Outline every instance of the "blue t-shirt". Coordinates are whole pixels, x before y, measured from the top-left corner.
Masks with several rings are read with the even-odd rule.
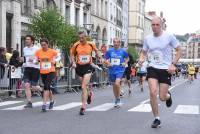
[[[128,54],[125,50],[121,48],[117,49],[113,48],[111,48],[106,52],[105,57],[105,59],[109,60],[112,65],[113,66],[109,68],[109,72],[111,73],[124,72],[125,68],[125,66],[124,68],[121,64],[125,62],[125,58],[128,58]]]

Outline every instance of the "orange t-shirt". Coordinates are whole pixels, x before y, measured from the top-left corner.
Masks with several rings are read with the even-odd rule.
[[[55,50],[48,48],[48,50],[46,51],[41,50],[43,49],[38,49],[40,50],[36,51],[35,56],[39,59],[40,63],[40,73],[42,74],[46,74],[51,72],[55,72],[55,68],[54,64],[51,63],[53,62],[55,57],[57,56],[57,52]]]
[[[70,50],[70,52],[71,54],[76,56],[76,62],[81,65],[84,65],[92,62],[92,57],[91,55],[93,50],[97,51],[96,45],[91,42],[86,42],[86,44],[81,44],[79,41],[75,43]]]

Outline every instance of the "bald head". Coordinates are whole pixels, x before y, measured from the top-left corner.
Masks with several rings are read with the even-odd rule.
[[[153,34],[154,32],[154,36],[160,36],[162,33],[162,21],[160,17],[156,16],[154,16],[151,23]]]
[[[118,38],[114,38],[113,40],[114,48],[117,49],[120,47],[120,39]]]

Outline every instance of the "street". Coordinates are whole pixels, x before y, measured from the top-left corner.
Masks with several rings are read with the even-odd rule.
[[[170,89],[172,94],[173,104],[171,108],[166,107],[165,103],[159,101],[159,107],[161,115],[160,115],[162,124],[161,128],[153,129],[151,128],[151,124],[154,119],[151,110],[149,102],[149,96],[147,84],[146,82],[144,92],[141,92],[137,83],[132,85],[132,96],[128,95],[127,87],[122,87],[125,91],[125,95],[122,99],[122,104],[121,108],[113,108],[113,103],[114,99],[111,86],[103,89],[95,89],[94,101],[88,106],[88,110],[86,111],[86,115],[82,116],[79,115],[80,104],[80,97],[81,93],[77,94],[73,93],[60,94],[56,96],[56,103],[54,109],[45,113],[40,112],[42,103],[40,97],[34,97],[33,109],[23,109],[23,105],[26,103],[26,99],[17,99],[10,101],[0,102],[0,134],[72,134],[199,134],[200,130],[199,124],[200,120],[199,105],[200,107],[200,80],[198,79],[191,84],[184,79],[180,78],[180,79],[177,78],[173,83]]]

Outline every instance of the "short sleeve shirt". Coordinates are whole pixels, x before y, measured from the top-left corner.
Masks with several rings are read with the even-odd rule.
[[[173,48],[175,48],[179,47],[179,44],[175,36],[166,32],[163,32],[161,36],[157,37],[156,37],[152,34],[148,36],[144,39],[143,50],[147,52],[148,58],[149,66],[160,69],[168,69],[169,66],[172,62],[172,52]]]
[[[117,49],[113,48],[111,48],[106,52],[105,57],[105,59],[110,61],[110,62],[112,65],[113,66],[109,68],[109,71],[112,73],[123,72],[125,69],[125,67],[121,66],[122,62],[123,64],[125,60],[125,58],[128,58],[128,54],[125,50],[121,48]]]
[[[76,42],[70,50],[70,53],[76,56],[76,62],[81,65],[89,64],[92,63],[92,51],[97,51],[97,49],[96,45],[91,42],[86,42],[86,44],[81,44],[80,42]]]
[[[57,52],[55,50],[48,48],[48,50],[46,51],[41,50],[43,49],[39,49],[38,52],[37,50],[35,54],[38,59],[40,62],[40,73],[43,74],[47,74],[51,72],[55,72],[55,65],[51,63],[53,62],[55,57],[57,56]]]

